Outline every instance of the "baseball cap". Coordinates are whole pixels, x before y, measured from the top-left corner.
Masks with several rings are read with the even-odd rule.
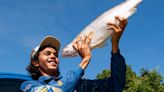
[[[56,51],[59,52],[60,46],[60,41],[55,37],[51,36],[47,36],[41,41],[40,45],[39,45],[33,49],[31,55],[31,59],[34,59],[35,57],[35,56],[39,50],[41,48],[45,46],[51,45],[51,46],[55,47]]]

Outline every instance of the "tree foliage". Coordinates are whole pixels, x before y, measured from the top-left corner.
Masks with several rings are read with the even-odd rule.
[[[138,75],[133,71],[132,72],[131,66],[127,65],[126,70],[126,84],[123,92],[164,92],[164,88],[163,77],[156,69],[151,70],[143,69],[145,68],[140,69],[140,75],[136,76]],[[109,70],[103,70],[102,73],[101,73],[96,76],[98,78],[96,79],[101,79],[110,77],[110,75],[111,71]]]

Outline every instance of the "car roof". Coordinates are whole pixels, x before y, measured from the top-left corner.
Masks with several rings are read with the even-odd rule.
[[[0,86],[1,92],[20,92],[20,87],[21,83],[28,80],[32,80],[30,76],[26,75],[17,74],[11,73],[0,73]]]

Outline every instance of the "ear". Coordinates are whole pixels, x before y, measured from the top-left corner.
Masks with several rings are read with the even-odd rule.
[[[31,60],[31,63],[36,67],[40,66],[39,65],[39,64],[38,60]]]

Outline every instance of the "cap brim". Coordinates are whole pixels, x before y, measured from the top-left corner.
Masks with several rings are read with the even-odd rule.
[[[60,41],[56,38],[52,36],[46,36],[42,41],[39,47],[39,48],[43,48],[42,47],[50,45],[56,48],[57,52],[59,52],[60,48]]]

